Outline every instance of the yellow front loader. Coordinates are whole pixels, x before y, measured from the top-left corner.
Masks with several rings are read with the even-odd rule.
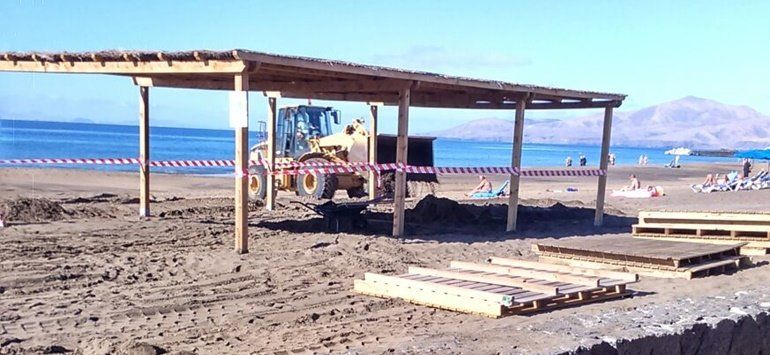
[[[331,123],[339,124],[341,117],[340,112],[328,107],[308,106],[283,107],[278,111],[275,136],[276,164],[296,162],[305,163],[323,163],[346,164],[352,162],[367,162],[368,154],[368,140],[369,134],[359,119],[354,120],[339,133],[332,134]],[[367,195],[365,187],[367,180],[366,174],[348,173],[327,174],[308,173],[299,175],[281,174],[275,175],[276,186],[278,190],[295,192],[299,195],[327,199],[332,198],[337,190],[346,190],[349,197],[362,197]],[[252,199],[264,199],[267,191],[265,170],[263,166],[250,166],[249,194]],[[267,157],[267,142],[263,141],[251,148],[250,161],[260,160]]]

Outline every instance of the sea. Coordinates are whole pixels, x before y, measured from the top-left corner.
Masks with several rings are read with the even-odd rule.
[[[88,123],[73,123],[0,119],[0,159],[37,158],[130,158],[138,156],[138,126]],[[185,160],[234,159],[234,132],[229,130],[151,127],[150,154],[152,160]],[[507,166],[511,165],[511,143],[456,140],[439,138],[434,141],[434,166],[460,167]],[[523,144],[522,167],[563,167],[566,156],[571,156],[575,166],[581,153],[587,157],[588,166],[598,166],[601,147],[589,145]],[[664,165],[673,158],[663,152],[671,147],[651,148],[612,147],[611,152],[616,154],[616,165],[637,165],[641,155],[647,155],[649,165]],[[170,168],[152,168],[157,173],[215,175],[229,174],[233,168]],[[129,165],[45,165],[51,167],[119,171],[135,171],[137,167]],[[687,156],[680,159],[681,164],[701,162],[737,162],[735,158],[701,157]],[[256,132],[251,132],[249,138],[253,145],[259,137]]]

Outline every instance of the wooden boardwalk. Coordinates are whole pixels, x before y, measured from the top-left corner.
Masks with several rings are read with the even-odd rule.
[[[540,260],[584,267],[599,267],[636,272],[643,275],[659,277],[669,277],[692,278],[739,267],[744,258],[739,255],[739,249],[746,243],[710,244],[633,238],[620,236],[618,237],[598,237],[578,238],[533,244],[533,250],[540,255]]]
[[[452,261],[448,270],[410,267],[406,274],[394,276],[366,273],[364,279],[354,281],[354,290],[359,293],[380,297],[399,298],[414,303],[440,308],[495,317],[519,314],[527,314],[620,297],[627,296],[626,284],[638,281],[638,276],[632,273],[580,268],[536,262],[502,258],[491,258],[487,264]]]
[[[696,212],[641,211],[639,215],[639,223],[632,226],[632,234],[636,237],[643,238],[665,240],[727,245],[738,242],[746,243],[739,252],[744,255],[765,255],[770,248],[770,214],[750,213]]]

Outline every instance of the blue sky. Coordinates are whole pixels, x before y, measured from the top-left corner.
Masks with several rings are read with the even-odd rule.
[[[243,48],[269,52],[327,58],[531,84],[623,93],[630,95],[621,110],[629,110],[693,95],[733,104],[748,105],[770,114],[770,26],[767,21],[770,11],[769,1],[632,1],[184,1],[7,1],[0,2],[3,29],[0,33],[0,51],[135,49],[164,50]],[[0,117],[65,120],[84,118],[107,123],[136,123],[138,90],[128,79],[104,76],[0,73]],[[158,89],[152,91],[152,122],[157,125],[217,128],[227,128],[227,93]],[[511,118],[514,113],[503,111],[412,109],[410,131],[418,132],[451,126],[476,118]],[[266,103],[261,94],[251,94],[251,125],[265,117]],[[334,103],[349,118],[368,114],[364,104]],[[395,131],[395,108],[382,109],[382,130]],[[531,118],[565,118],[592,112],[549,112],[528,113]],[[281,100],[280,104],[293,104],[304,101]]]

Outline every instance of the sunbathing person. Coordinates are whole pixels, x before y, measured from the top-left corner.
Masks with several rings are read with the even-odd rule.
[[[488,179],[484,175],[480,175],[479,177],[480,181],[479,185],[473,189],[473,190],[468,193],[466,193],[466,196],[470,196],[478,192],[483,192],[488,193],[492,191],[492,186]]]
[[[635,174],[631,174],[629,177],[630,182],[629,186],[624,186],[626,187],[621,188],[621,191],[633,191],[638,190],[641,188],[641,184]]]
[[[717,185],[720,177],[720,174],[714,174],[708,173],[710,174],[707,174],[705,179],[703,183],[698,185],[699,184],[694,184],[690,185],[691,189],[695,192],[703,192],[704,189],[711,186]]]

